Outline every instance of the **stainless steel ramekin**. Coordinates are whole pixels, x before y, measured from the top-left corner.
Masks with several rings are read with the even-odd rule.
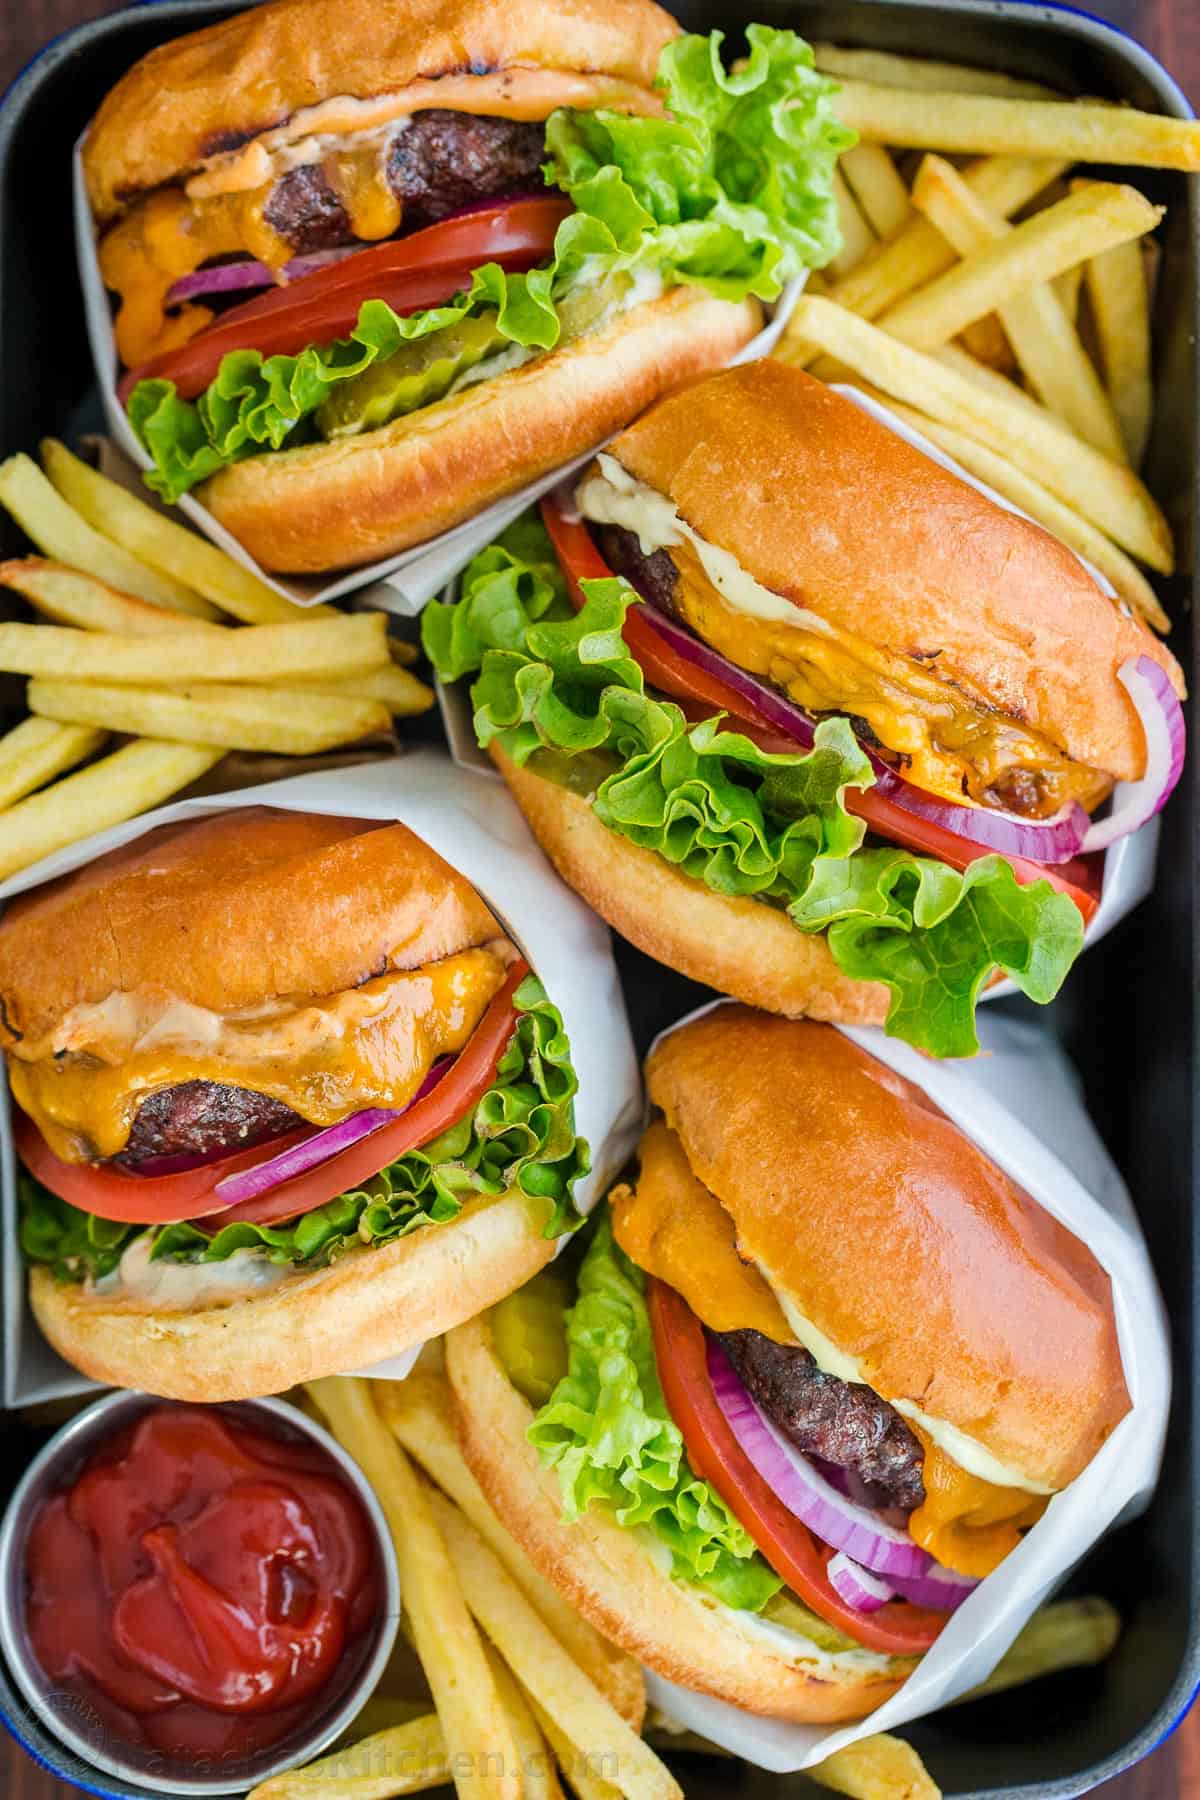
[[[34,1658],[25,1624],[24,1553],[32,1521],[42,1501],[61,1490],[100,1445],[143,1413],[168,1403],[143,1393],[120,1391],[98,1400],[59,1431],[33,1461],[13,1495],[0,1526],[0,1649],[29,1707],[52,1734],[98,1770],[159,1795],[201,1796],[241,1793],[258,1782],[318,1756],[346,1728],[376,1684],[395,1641],[400,1612],[400,1584],[394,1548],[382,1510],[363,1472],[329,1434],[290,1404],[271,1398],[219,1405],[217,1412],[313,1443],[331,1458],[363,1505],[376,1543],[381,1591],[374,1621],[350,1654],[358,1666],[333,1684],[329,1705],[316,1698],[311,1721],[285,1739],[258,1754],[223,1763],[189,1764],[115,1739],[75,1696],[55,1687]]]

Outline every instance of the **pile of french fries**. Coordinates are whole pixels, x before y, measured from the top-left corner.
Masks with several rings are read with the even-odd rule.
[[[492,1510],[461,1454],[454,1427],[452,1398],[436,1343],[426,1348],[414,1373],[401,1383],[342,1377],[312,1382],[300,1400],[327,1425],[371,1480],[387,1520],[398,1560],[404,1609],[402,1628],[419,1659],[420,1693],[385,1679],[341,1744],[318,1762],[260,1783],[249,1800],[387,1800],[453,1783],[463,1800],[559,1800],[565,1782],[580,1800],[677,1800],[683,1790],[654,1747],[724,1754],[648,1709],[640,1666],[600,1636],[538,1571]],[[974,1699],[1070,1667],[1099,1663],[1112,1651],[1120,1623],[1107,1601],[1084,1599],[1053,1603],[1038,1612]],[[940,1790],[909,1743],[879,1733],[835,1754],[807,1772],[817,1785],[858,1800],[939,1800]]]
[[[202,537],[176,523],[52,439],[41,446],[42,467],[23,454],[0,463],[0,502],[42,554],[0,563],[0,586],[19,596],[47,623],[0,622],[0,672],[28,677],[28,717],[0,739],[0,880],[82,837],[144,812],[208,774],[227,752],[311,755],[390,736],[393,718],[425,711],[433,693],[404,666],[416,652],[388,636],[384,613],[346,615],[328,606],[298,607]],[[126,741],[100,756],[114,733]]]
[[[873,396],[967,470],[1058,536],[1105,577],[1121,602],[1161,632],[1171,624],[1145,572],[1172,573],[1174,554],[1170,525],[1138,474],[1152,423],[1150,296],[1159,253],[1151,236],[1164,212],[1132,185],[1073,178],[1074,165],[1089,162],[1200,169],[1200,127],[1120,107],[1066,99],[1035,83],[950,64],[818,44],[816,64],[841,83],[836,108],[860,141],[840,158],[836,189],[845,245],[834,265],[808,284],[777,353],[783,359]]]

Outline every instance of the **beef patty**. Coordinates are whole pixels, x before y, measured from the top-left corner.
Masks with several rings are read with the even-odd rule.
[[[591,528],[599,549],[605,561],[615,574],[623,576],[643,598],[668,613],[672,611],[678,571],[668,551],[662,548],[647,555],[642,551],[637,534],[617,525],[607,524]]]
[[[387,175],[392,192],[403,202],[403,230],[413,230],[440,220],[466,204],[544,188],[540,167],[546,157],[544,125],[437,109],[416,114],[393,139],[388,152]],[[265,222],[286,240],[295,255],[304,255],[346,244],[353,236],[345,209],[318,163],[292,169],[277,182],[264,211]]]
[[[205,1080],[191,1080],[157,1091],[146,1098],[135,1117],[125,1149],[113,1160],[131,1168],[149,1158],[248,1148],[306,1122],[281,1101],[255,1091]]]
[[[775,1425],[800,1451],[846,1471],[859,1491],[854,1496],[879,1509],[897,1508],[911,1514],[926,1498],[922,1477],[923,1451],[921,1444],[896,1410],[864,1384],[850,1383],[821,1371],[810,1353],[802,1347],[779,1344],[755,1330],[722,1333],[719,1339],[745,1386]]]

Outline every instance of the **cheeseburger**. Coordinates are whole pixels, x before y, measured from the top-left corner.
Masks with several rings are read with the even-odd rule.
[[[115,334],[129,419],[155,466],[149,482],[169,501],[191,489],[264,566],[300,574],[351,565],[419,543],[604,439],[676,383],[728,361],[754,334],[790,276],[828,260],[839,243],[831,183],[836,155],[852,138],[831,115],[834,85],[815,73],[810,50],[790,32],[750,26],[747,58],[731,73],[721,61],[719,38],[686,37],[654,0],[398,0],[382,9],[354,0],[273,0],[152,51],[107,96],[87,134],[83,161],[104,281],[116,298]]]
[[[759,362],[715,375],[662,402],[603,450],[574,487],[543,502],[543,526],[525,519],[467,568],[458,605],[425,613],[424,643],[444,680],[473,674],[474,723],[558,870],[620,933],[686,975],[771,1012],[877,1024],[938,1056],[973,1053],[975,999],[1001,972],[1039,1003],[1051,1000],[1080,948],[1103,880],[1102,848],[1164,803],[1182,763],[1182,674],[1170,653],[1046,530],[994,503],[827,386],[778,362]],[[1092,822],[1118,783],[1140,782],[1136,806]]]
[[[371,1364],[433,1336],[516,1287],[551,1258],[555,1236],[575,1221],[572,1186],[587,1160],[573,1126],[574,1075],[560,1017],[519,952],[472,886],[405,826],[253,807],[159,829],[12,903],[0,924],[0,1026],[8,1068],[33,1311],[53,1346],[97,1381],[189,1400],[217,1401],[278,1392],[299,1381]]]
[[[567,1279],[558,1263],[494,1310],[449,1334],[446,1353],[465,1456],[495,1509],[535,1564],[602,1633],[669,1679],[756,1713],[822,1724],[863,1717],[892,1695],[977,1584],[998,1570],[1056,1493],[1074,1481],[1129,1409],[1108,1278],[1089,1251],[962,1135],[924,1093],[832,1028],[723,1005],[660,1040],[646,1067],[654,1117],[641,1142],[636,1179],[616,1188]]]

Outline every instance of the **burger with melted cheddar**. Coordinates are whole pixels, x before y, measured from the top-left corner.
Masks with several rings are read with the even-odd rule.
[[[995,504],[826,385],[775,361],[721,372],[662,402],[607,446],[572,489],[552,495],[466,569],[458,604],[427,609],[423,640],[444,681],[471,675],[475,726],[560,873],[620,932],[659,960],[750,1005],[838,1022],[880,1024],[937,1056],[972,1054],[976,997],[1002,971],[1035,1001],[1050,1001],[1082,945],[1104,871],[1089,818],[1115,788],[1147,772],[1150,743],[1182,731],[1182,675],[1172,655],[1045,530]],[[1150,697],[1134,705],[1130,673]],[[1098,835],[1129,829],[1125,814]]]
[[[654,0],[400,0],[382,10],[361,0],[273,0],[152,51],[111,91],[89,129],[83,156],[103,279],[117,299],[115,330],[129,419],[155,465],[149,483],[171,501],[194,487],[214,515],[267,567],[301,574],[352,565],[417,544],[601,441],[676,383],[726,362],[757,330],[788,278],[836,253],[833,162],[852,136],[831,115],[833,84],[814,72],[811,51],[793,33],[751,26],[748,58],[731,72],[722,64],[719,38],[686,37]]]
[[[463,1452],[494,1508],[538,1568],[610,1639],[671,1680],[760,1714],[824,1724],[864,1716],[891,1695],[981,1580],[994,1574],[1057,1493],[1077,1477],[1129,1409],[1108,1278],[1091,1253],[985,1156],[915,1087],[833,1028],[724,1004],[661,1039],[646,1067],[654,1115],[640,1146],[638,1170],[567,1259],[446,1339]]]
[[[560,1017],[518,949],[468,882],[404,826],[252,807],[158,829],[11,904],[0,924],[0,1017],[20,1163],[21,1229],[35,1315],[50,1342],[89,1377],[186,1400],[217,1401],[278,1392],[300,1381],[371,1364],[432,1337],[515,1288],[551,1258],[555,1237],[577,1220],[571,1192],[588,1159],[572,1123],[576,1082]]]

